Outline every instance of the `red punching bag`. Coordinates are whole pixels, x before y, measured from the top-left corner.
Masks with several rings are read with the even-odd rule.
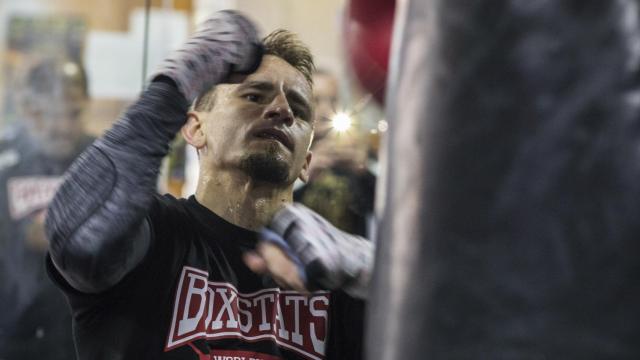
[[[384,97],[392,29],[394,16],[395,0],[351,0],[348,6],[344,23],[345,43],[349,63],[356,78],[365,90],[372,94],[381,105],[384,101]]]

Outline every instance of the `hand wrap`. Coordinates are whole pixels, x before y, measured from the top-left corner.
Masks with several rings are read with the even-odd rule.
[[[163,76],[170,78],[177,84],[179,90],[190,103],[213,86],[225,80],[231,72],[244,73],[252,73],[259,66],[262,56],[262,45],[255,26],[246,18],[237,12],[233,11],[220,11],[203,23],[198,31],[192,35],[185,45],[163,62],[158,71],[151,76],[152,81]]]
[[[374,248],[371,242],[361,237],[348,234],[336,228],[319,215],[303,205],[297,203],[288,206],[278,212],[269,226],[270,230],[284,239],[290,248],[287,252],[296,256],[303,265],[306,275],[306,285],[310,290],[319,289],[335,290],[340,288],[352,296],[359,298],[366,298],[374,259]]]

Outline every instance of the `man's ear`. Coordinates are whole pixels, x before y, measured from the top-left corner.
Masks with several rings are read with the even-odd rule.
[[[202,118],[202,114],[195,111],[191,111],[187,113],[188,117],[186,122],[184,126],[182,127],[181,132],[187,143],[191,144],[193,146],[198,150],[206,146],[206,139],[203,128]]]
[[[305,163],[304,163],[300,174],[298,178],[305,183],[307,183],[309,179],[309,171],[310,167],[309,167],[312,157],[312,152],[307,150],[307,154],[305,159]]]

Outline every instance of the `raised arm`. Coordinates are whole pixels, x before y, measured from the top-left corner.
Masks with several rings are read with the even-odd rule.
[[[152,82],[140,97],[104,135],[90,146],[72,165],[48,210],[46,230],[50,243],[50,255],[54,265],[70,285],[80,291],[92,293],[99,292],[116,284],[141,261],[148,250],[152,239],[145,217],[152,200],[162,158],[167,154],[170,142],[184,123],[189,104],[200,94],[223,80],[232,72],[252,72],[258,65],[261,58],[261,46],[255,28],[247,19],[235,12],[223,11],[206,21],[198,32],[164,64],[152,78]]]

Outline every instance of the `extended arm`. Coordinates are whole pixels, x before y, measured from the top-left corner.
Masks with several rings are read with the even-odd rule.
[[[269,243],[275,244],[282,248],[294,262],[300,266],[302,271],[302,279],[305,283],[307,289],[325,289],[334,290],[341,289],[355,298],[366,299],[373,267],[375,247],[373,243],[361,237],[345,233],[335,227],[319,215],[301,204],[295,203],[286,207],[277,213],[269,226],[269,231],[265,233],[264,239]],[[271,271],[281,276],[276,269],[272,267]]]
[[[104,290],[116,284],[142,260],[149,248],[151,240],[149,225],[144,221],[153,196],[162,158],[167,154],[170,142],[184,123],[189,104],[201,93],[225,79],[231,71],[252,72],[262,56],[256,31],[252,24],[237,13],[226,11],[207,21],[201,31],[197,32],[174,56],[166,61],[148,88],[111,129],[87,149],[72,166],[48,211],[46,229],[50,244],[50,255],[56,268],[72,286],[80,291],[94,293]]]

